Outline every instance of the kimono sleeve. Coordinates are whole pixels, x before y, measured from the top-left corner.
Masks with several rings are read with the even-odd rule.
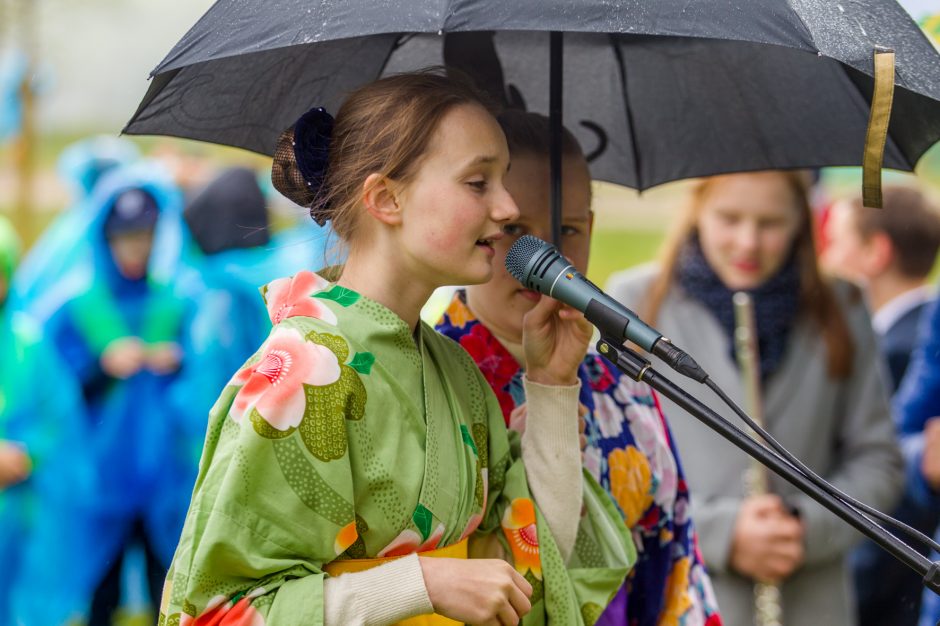
[[[163,594],[161,624],[187,623],[196,625],[213,623],[291,626],[323,624],[323,566],[360,541],[353,504],[353,478],[348,456],[346,421],[363,418],[366,390],[354,370],[346,362],[350,355],[346,339],[331,331],[291,320],[276,327],[256,355],[235,375],[212,410],[203,456],[191,506]]]
[[[526,625],[544,624],[593,625],[622,584],[636,558],[635,548],[620,514],[607,495],[588,473],[583,472],[584,498],[582,514],[573,554],[566,565],[542,515],[528,489],[518,433],[506,429],[498,402],[492,393],[487,393],[488,411],[488,451],[489,491],[484,519],[478,532],[496,532],[514,566],[533,585],[532,610],[523,620]],[[487,386],[481,376],[482,385]]]

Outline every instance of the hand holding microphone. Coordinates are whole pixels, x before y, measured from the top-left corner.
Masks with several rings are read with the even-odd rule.
[[[526,287],[565,303],[582,312],[587,320],[599,329],[603,337],[617,342],[631,341],[646,351],[657,356],[677,371],[699,382],[703,382],[709,377],[688,354],[673,345],[656,330],[643,322],[635,313],[606,294],[584,276],[552,245],[531,235],[525,235],[517,240],[509,250],[505,262],[507,270]]]
[[[523,342],[526,364],[526,376],[530,381],[545,385],[575,385],[578,381],[578,368],[584,359],[592,334],[591,326],[580,312],[556,300],[542,298],[536,306],[526,314],[523,320]]]

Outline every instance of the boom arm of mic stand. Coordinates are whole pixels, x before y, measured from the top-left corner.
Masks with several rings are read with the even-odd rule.
[[[869,518],[844,502],[826,493],[783,459],[769,450],[691,395],[652,368],[651,363],[632,350],[622,345],[616,340],[602,338],[597,344],[598,351],[615,364],[620,371],[638,381],[644,382],[667,398],[671,400],[714,431],[805,493],[872,540],[898,560],[922,576],[924,586],[940,595],[940,562],[932,562]]]

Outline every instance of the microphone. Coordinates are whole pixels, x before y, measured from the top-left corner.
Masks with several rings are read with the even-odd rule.
[[[619,343],[629,340],[648,352],[657,356],[678,372],[702,383],[709,377],[687,353],[675,346],[659,332],[645,323],[632,311],[609,296],[585,277],[552,245],[532,235],[524,235],[513,244],[507,254],[505,265],[510,274],[526,287],[561,301],[582,312],[587,320],[599,329],[603,339],[615,340]]]

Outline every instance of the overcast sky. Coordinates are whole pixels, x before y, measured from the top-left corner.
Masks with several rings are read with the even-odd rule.
[[[42,7],[41,32],[41,57],[48,72],[46,95],[41,102],[41,120],[47,128],[113,131],[117,133],[133,113],[147,88],[149,73],[188,29],[213,4],[211,0],[46,0],[37,4]]]
[[[49,77],[41,107],[41,123],[48,129],[62,129],[118,131],[133,113],[148,85],[147,76],[181,36],[212,5],[212,0],[45,0],[36,3],[42,8],[41,31],[41,52]],[[902,4],[917,18],[938,10],[939,0],[902,0]]]

